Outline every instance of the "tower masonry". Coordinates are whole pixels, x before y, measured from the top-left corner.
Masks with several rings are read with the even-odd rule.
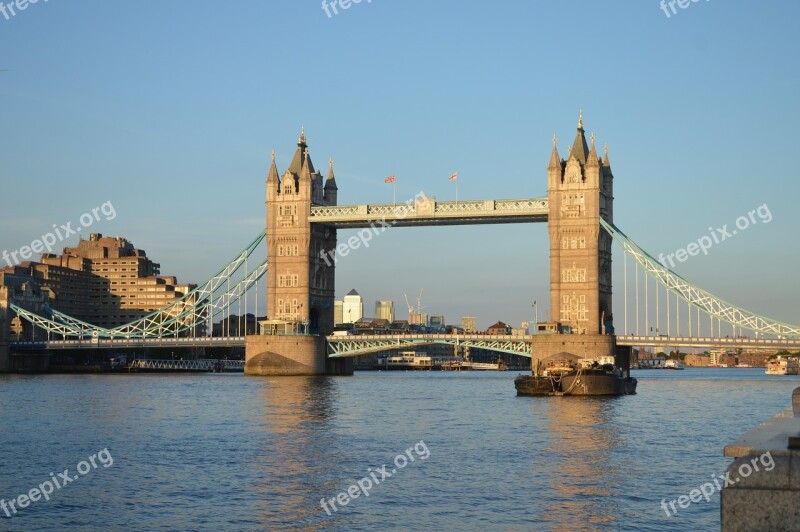
[[[333,331],[334,291],[334,262],[325,260],[325,252],[336,248],[336,230],[320,224],[311,224],[309,220],[311,207],[336,205],[337,189],[331,160],[327,178],[324,183],[321,173],[315,170],[311,160],[305,134],[301,133],[296,151],[288,169],[279,177],[274,154],[267,180],[267,206],[266,235],[269,261],[268,276],[268,319],[289,322],[311,334],[329,334]]]
[[[613,334],[612,309],[611,247],[612,239],[600,226],[600,218],[613,224],[613,177],[606,147],[603,158],[599,158],[596,151],[594,133],[587,146],[581,115],[575,139],[565,160],[560,158],[555,137],[548,170],[549,228],[550,249],[551,321],[570,327],[573,334]]]

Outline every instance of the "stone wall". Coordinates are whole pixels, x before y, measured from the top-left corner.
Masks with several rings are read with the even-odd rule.
[[[616,337],[611,335],[583,335],[561,334],[541,334],[533,336],[532,349],[532,359],[544,359],[562,352],[567,352],[583,358],[592,358],[602,356],[614,356],[616,345]]]
[[[245,375],[274,376],[331,375],[351,375],[353,371],[352,359],[345,359],[327,360],[327,344],[325,338],[320,336],[289,336],[262,335],[246,337],[246,352]]]

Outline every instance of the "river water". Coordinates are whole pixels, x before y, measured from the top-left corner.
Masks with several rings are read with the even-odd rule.
[[[766,377],[761,369],[688,369],[684,371],[633,371],[639,380],[638,395],[603,399],[515,397],[514,372],[358,372],[354,377],[260,378],[229,374],[64,376],[0,376],[1,433],[0,498],[10,501],[47,482],[64,484],[63,471],[72,480],[41,499],[9,514],[0,510],[0,530],[377,530],[719,530],[719,494],[668,517],[659,503],[685,494],[723,473],[730,461],[722,456],[723,446],[754,426],[788,407],[798,377]],[[351,486],[357,498],[342,497],[346,506],[335,500]],[[320,499],[334,499],[335,510],[321,508]]]

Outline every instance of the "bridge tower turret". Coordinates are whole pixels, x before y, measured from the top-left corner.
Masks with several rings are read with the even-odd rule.
[[[611,238],[599,225],[600,218],[613,223],[613,177],[605,149],[603,160],[596,153],[594,133],[587,145],[581,112],[576,135],[566,160],[559,159],[556,137],[548,168],[548,187],[549,209],[548,225],[550,240],[551,321],[570,326],[574,334],[613,334],[612,313]]]

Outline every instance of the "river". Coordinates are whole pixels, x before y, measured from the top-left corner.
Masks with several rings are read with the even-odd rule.
[[[357,372],[354,377],[262,378],[230,374],[155,375],[0,375],[1,432],[0,497],[7,503],[35,488],[53,493],[7,515],[0,509],[0,528],[8,530],[428,530],[719,530],[719,494],[667,516],[660,501],[676,499],[723,473],[730,461],[722,456],[723,447],[745,431],[788,407],[800,377],[766,377],[761,369],[688,369],[684,371],[637,370],[638,395],[605,399],[515,397],[514,372]]]

